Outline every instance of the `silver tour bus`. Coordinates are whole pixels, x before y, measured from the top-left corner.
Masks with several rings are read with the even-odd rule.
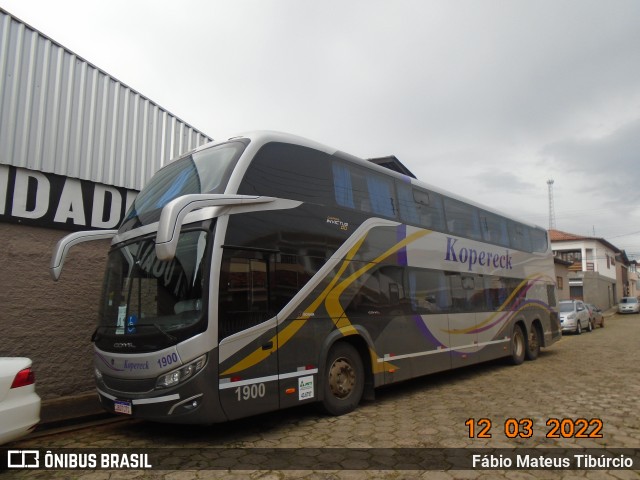
[[[204,145],[159,169],[138,196],[117,231],[76,232],[60,240],[53,254],[51,272],[58,279],[68,249],[79,242],[112,237],[93,341],[95,379],[101,403],[109,411],[155,421],[208,424],[318,401],[329,414],[340,415],[354,410],[362,399],[373,399],[375,388],[423,375],[504,357],[516,365],[536,358],[541,350],[561,338],[554,289],[554,268],[547,232],[364,160],[308,140],[280,133],[260,132]]]

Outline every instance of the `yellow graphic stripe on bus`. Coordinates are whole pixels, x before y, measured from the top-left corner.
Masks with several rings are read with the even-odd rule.
[[[394,371],[399,368],[392,364],[385,361],[381,362],[378,361],[380,358],[375,350],[369,348],[369,352],[371,360],[372,370],[374,374],[378,374],[383,373],[387,371]]]
[[[352,334],[357,333],[346,315],[340,302],[340,298],[345,289],[369,270],[377,265],[388,257],[407,245],[432,232],[427,230],[421,230],[409,235],[372,261],[359,269],[344,280],[327,295],[325,302],[325,307],[330,317],[334,319],[335,325],[345,336]],[[382,371],[398,369],[398,368],[385,362]]]
[[[324,299],[334,287],[365,240],[367,235],[364,235],[348,252],[339,270],[329,284],[324,290],[300,316],[291,322],[270,340],[274,345],[271,349],[265,350],[259,348],[231,367],[219,375],[229,375],[246,369],[259,363],[265,359],[273,352],[286,343],[297,333],[322,303]]]
[[[375,259],[359,269],[344,280],[327,295],[325,302],[325,307],[331,318],[336,319],[336,327],[340,328],[351,325],[341,305],[339,300],[345,289],[349,287],[352,283],[372,268],[376,266],[388,257],[415,240],[432,232],[425,230],[420,230],[406,237]]]
[[[529,281],[539,281],[543,276],[539,274],[535,274],[523,280],[502,304],[497,308],[495,313],[491,314],[487,319],[479,324],[463,329],[450,329],[452,330],[445,329],[442,331],[452,334],[467,334],[481,328],[494,321],[494,319],[504,311],[507,305],[519,294],[522,289],[528,285]],[[518,312],[522,310],[521,308]]]

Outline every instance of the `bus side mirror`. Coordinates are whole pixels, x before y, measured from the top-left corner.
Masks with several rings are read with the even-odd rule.
[[[87,231],[75,232],[64,237],[58,241],[54,249],[50,266],[50,273],[53,280],[57,281],[60,277],[64,262],[69,251],[72,247],[80,243],[91,241],[109,239],[113,238],[116,234],[118,230],[97,230],[93,231]]]
[[[169,202],[163,207],[158,225],[156,240],[156,255],[159,260],[168,261],[174,258],[181,228],[187,214],[194,210],[209,207],[225,207],[240,206],[250,204],[261,204],[275,202],[276,198],[257,196],[213,194],[189,194],[177,198]],[[213,214],[208,218],[213,218],[228,213],[228,209],[224,209]]]

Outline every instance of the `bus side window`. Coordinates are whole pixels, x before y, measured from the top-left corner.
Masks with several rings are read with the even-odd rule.
[[[507,222],[505,218],[484,211],[480,211],[480,218],[482,231],[484,240],[488,242],[504,246],[509,246],[509,239],[507,229]]]
[[[532,251],[531,246],[530,229],[524,225],[516,222],[510,221],[509,224],[509,229],[510,245],[513,249],[522,251],[531,252]]]
[[[394,203],[393,185],[391,181],[381,176],[370,173],[367,173],[366,178],[367,188],[370,205],[373,213],[390,217],[396,217],[396,209]]]
[[[425,314],[446,313],[451,309],[452,303],[451,293],[444,272],[435,270],[411,268],[408,270],[407,281],[412,311],[419,314]]]
[[[488,310],[493,311],[497,310],[501,307],[503,307],[510,293],[508,289],[507,282],[502,277],[495,277],[485,277],[484,284],[486,301]]]
[[[413,194],[414,199],[418,206],[420,214],[420,223],[428,228],[440,231],[444,230],[444,212],[442,198],[439,194],[422,190],[414,189]]]
[[[356,168],[334,161],[332,167],[335,200],[337,205],[393,218],[397,216],[393,187],[393,181],[364,169]]]
[[[547,233],[543,230],[535,228],[530,230],[532,247],[534,252],[546,252],[548,248],[548,240]]]
[[[401,219],[406,222],[412,224],[420,224],[419,205],[414,200],[414,198],[411,185],[397,182],[396,187],[398,198],[398,206]]]
[[[274,142],[265,145],[257,152],[247,170],[238,190],[238,194],[255,195],[265,195],[296,200],[304,202],[325,205],[335,203],[331,197],[332,189],[332,179],[328,161],[331,157],[327,154],[310,148]],[[338,195],[336,191],[336,201]]]
[[[484,283],[481,276],[470,274],[463,274],[455,272],[446,272],[447,277],[448,275],[452,296],[452,308],[454,312],[463,312],[486,311],[486,305],[485,290]]]
[[[437,194],[430,192],[413,188],[410,184],[396,182],[396,186],[398,198],[398,204],[400,216],[403,221],[413,224],[436,230],[443,230],[444,226],[442,203],[441,197]]]
[[[345,165],[337,162],[334,162],[332,166],[335,198],[337,204],[344,207],[355,208],[351,175],[349,168]]]
[[[270,318],[268,301],[269,291],[267,281],[267,265],[264,260],[242,257],[229,257],[223,260],[220,279],[219,308],[219,340],[256,325]]]
[[[372,206],[369,196],[367,182],[364,173],[357,169],[351,169],[352,187],[354,202],[354,209],[367,212],[371,212]]]
[[[478,210],[474,207],[449,198],[445,198],[444,207],[448,230],[452,233],[460,236],[477,240],[481,239],[481,233],[478,214]]]

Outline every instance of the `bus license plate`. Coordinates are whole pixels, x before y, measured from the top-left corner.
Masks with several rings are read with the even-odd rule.
[[[127,401],[123,401],[115,400],[114,403],[114,409],[116,413],[126,414],[127,415],[131,415],[132,413],[132,406],[131,402]]]

